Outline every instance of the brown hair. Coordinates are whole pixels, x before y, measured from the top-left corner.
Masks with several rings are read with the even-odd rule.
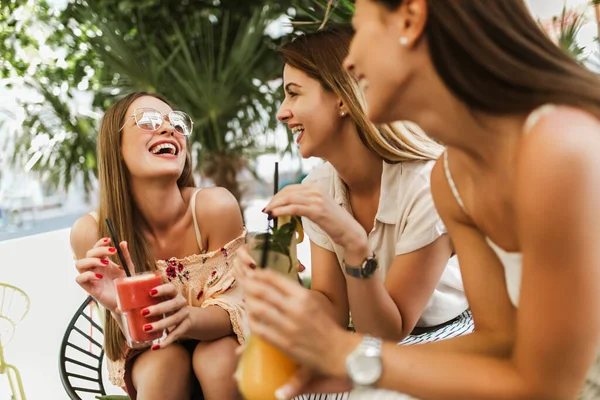
[[[540,106],[548,103],[563,104],[582,108],[600,118],[600,80],[598,76],[579,64],[552,42],[532,17],[523,0],[484,1],[478,0],[427,0],[428,14],[425,32],[434,66],[447,87],[459,98],[471,108],[494,114],[527,113]],[[383,4],[391,10],[398,8],[404,0],[370,0]]]
[[[441,153],[443,148],[426,135],[416,124],[408,122],[400,122],[376,126],[370,122],[365,112],[365,99],[354,76],[347,72],[343,66],[343,61],[349,52],[349,46],[353,33],[352,29],[347,26],[335,26],[326,29],[296,37],[292,42],[285,45],[280,49],[284,63],[302,71],[312,78],[319,81],[324,90],[334,93],[342,99],[355,123],[359,137],[366,147],[380,156],[387,162],[394,163],[405,161],[436,159]]]
[[[136,272],[156,270],[155,259],[144,234],[145,222],[130,194],[129,179],[129,174],[122,156],[122,136],[119,130],[130,116],[126,114],[132,103],[140,97],[151,96],[169,104],[165,99],[158,95],[144,92],[135,92],[121,99],[112,105],[106,112],[101,122],[97,145],[98,173],[100,187],[99,218],[98,230],[101,237],[110,237],[109,233],[104,220],[109,217],[113,223],[119,239],[128,243],[128,247]],[[105,349],[108,359],[116,360],[122,357],[125,343],[124,337],[117,323],[109,312],[105,317]],[[192,169],[191,156],[188,150],[183,171],[177,182],[179,188],[195,186]]]

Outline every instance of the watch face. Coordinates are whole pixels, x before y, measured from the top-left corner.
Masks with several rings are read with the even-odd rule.
[[[377,261],[375,257],[371,258],[367,260],[363,269],[363,276],[368,277],[372,276],[375,272],[378,266],[378,265]]]
[[[366,355],[358,355],[348,364],[348,371],[352,380],[355,385],[366,386],[372,386],[380,378],[382,370],[381,361],[379,357],[374,357]]]

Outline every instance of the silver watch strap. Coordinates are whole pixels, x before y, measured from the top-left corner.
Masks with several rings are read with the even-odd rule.
[[[382,346],[383,340],[369,335],[365,335],[360,345],[365,354],[370,357],[380,357],[381,353]]]

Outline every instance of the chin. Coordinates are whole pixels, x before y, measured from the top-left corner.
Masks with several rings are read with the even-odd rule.
[[[181,176],[183,171],[182,168],[161,168],[160,170],[156,170],[152,171],[149,175],[153,178],[161,180],[172,180],[177,181]]]
[[[379,124],[390,123],[404,119],[394,114],[398,114],[397,109],[397,103],[393,97],[384,95],[390,93],[380,93],[384,96],[374,96],[375,91],[373,87],[370,87],[366,97],[367,102],[366,113],[368,118],[372,123]]]
[[[375,107],[368,107],[367,112],[367,116],[369,120],[370,121],[375,124],[382,124],[390,122],[390,121],[380,110]]]
[[[303,146],[302,143],[299,147],[299,152],[300,156],[304,159],[306,159],[310,158],[314,156],[313,152],[306,146]]]

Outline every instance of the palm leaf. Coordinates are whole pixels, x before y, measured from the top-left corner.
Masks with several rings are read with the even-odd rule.
[[[295,7],[295,15],[292,19],[291,24],[299,31],[313,31],[321,29],[328,23],[335,24],[349,24],[354,13],[354,3],[350,0],[313,0],[310,5],[300,4]]]

